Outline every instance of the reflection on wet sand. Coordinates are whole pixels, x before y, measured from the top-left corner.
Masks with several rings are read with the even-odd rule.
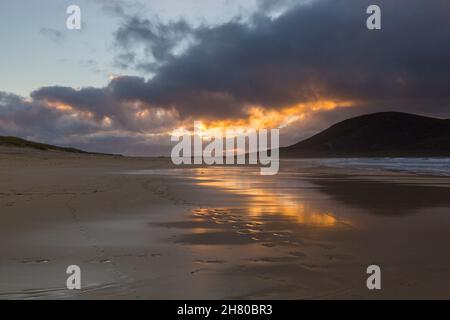
[[[430,183],[425,183],[426,177],[421,179],[417,178],[411,181],[391,181],[383,181],[381,176],[376,180],[349,179],[347,176],[316,179],[313,182],[319,187],[320,191],[336,199],[341,203],[364,210],[366,212],[382,215],[406,215],[414,213],[421,209],[441,207],[450,207],[450,182],[448,178],[440,177],[441,182],[437,184],[434,180]]]
[[[196,264],[202,264],[201,271],[194,273],[200,282],[207,278],[211,283],[211,290],[219,288],[226,298],[374,298],[448,296],[447,286],[439,281],[437,275],[444,276],[442,270],[450,267],[445,250],[450,237],[449,202],[442,197],[450,192],[444,178],[390,176],[355,174],[338,174],[334,171],[324,172],[298,168],[294,166],[284,166],[277,176],[260,176],[258,172],[248,167],[215,167],[180,170],[168,185],[171,193],[189,201],[194,207],[184,221],[163,222],[157,225],[181,230],[174,241],[190,250]],[[385,278],[391,286],[376,296],[365,287],[366,267],[374,262],[390,272]],[[406,279],[416,279],[414,285]],[[204,261],[220,261],[220,263],[208,263]]]
[[[295,194],[295,190],[287,188],[276,188],[270,185],[271,178],[253,174],[244,178],[239,168],[234,172],[230,170],[223,171],[216,168],[202,168],[194,170],[194,178],[197,185],[201,186],[215,188],[236,195],[245,196],[245,209],[249,217],[257,219],[266,215],[280,215],[290,219],[294,222],[301,224],[322,227],[332,227],[337,224],[337,220],[333,215],[332,211],[325,212],[313,207],[308,206],[299,199],[298,194]]]

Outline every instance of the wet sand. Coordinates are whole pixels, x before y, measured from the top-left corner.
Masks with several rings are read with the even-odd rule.
[[[260,176],[258,168],[236,167],[174,168],[167,159],[105,157],[19,150],[2,148],[0,161],[0,298],[48,299],[53,298],[98,299],[106,298],[121,299],[219,299],[226,298],[249,299],[309,299],[450,298],[450,178],[390,172],[331,168],[282,160],[280,173],[276,176]],[[369,291],[366,287],[366,266],[376,264],[382,268],[382,291]],[[82,291],[71,291],[66,288],[66,267],[73,264],[80,265],[82,272]]]

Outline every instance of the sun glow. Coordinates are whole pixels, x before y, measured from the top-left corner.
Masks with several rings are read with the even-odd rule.
[[[76,110],[71,106],[70,105],[59,102],[47,102],[47,106],[54,109],[61,111],[68,112],[69,112]]]
[[[57,110],[68,115],[69,116],[74,118],[87,119],[91,119],[95,118],[95,116],[93,112],[82,110],[80,110],[68,104],[67,104],[60,102],[47,101],[46,104],[48,108]]]
[[[160,132],[161,134],[177,136],[188,135],[192,134],[193,130],[192,126],[193,120],[201,122],[201,126],[195,130],[205,141],[220,134],[226,136],[228,131],[230,137],[235,136],[244,135],[250,130],[273,129],[279,129],[284,128],[296,122],[305,119],[310,113],[326,110],[332,110],[336,108],[347,107],[355,104],[349,101],[344,101],[319,99],[312,102],[295,104],[279,108],[270,108],[252,105],[246,107],[244,111],[244,115],[239,118],[217,119],[193,119],[192,117],[184,119],[180,119],[178,112],[174,109],[170,109],[152,108],[140,101],[126,102],[122,104],[123,108],[128,110],[133,118],[140,123],[147,121],[157,121],[159,122],[167,120],[173,123],[174,127]],[[46,106],[51,109],[55,109],[72,117],[83,119],[92,119],[96,118],[94,113],[59,101],[46,101]],[[112,116],[102,116],[100,122],[103,127],[111,127],[113,123]]]
[[[202,123],[201,127],[197,129],[202,137],[210,137],[215,135],[215,133],[220,132],[223,134],[228,130],[234,131],[236,135],[241,134],[251,129],[259,130],[261,129],[284,128],[297,121],[304,119],[308,113],[324,110],[332,110],[339,107],[348,107],[354,104],[348,101],[320,100],[317,101],[292,105],[279,109],[269,109],[258,106],[249,106],[246,110],[247,117],[243,118],[233,119],[217,120],[199,119]],[[171,132],[172,135],[179,136],[186,134],[190,131],[188,126],[180,126]]]

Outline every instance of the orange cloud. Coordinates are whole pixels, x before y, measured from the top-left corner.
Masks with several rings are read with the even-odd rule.
[[[304,119],[308,113],[326,110],[332,110],[339,107],[349,107],[355,104],[350,101],[319,100],[314,102],[302,103],[288,106],[278,109],[269,109],[257,106],[248,106],[246,112],[248,116],[246,118],[236,119],[210,120],[194,119],[203,122],[199,129],[204,136],[212,136],[219,130],[223,135],[227,129],[239,132],[244,132],[250,129],[262,129],[283,128],[299,120]],[[192,119],[183,122],[183,124],[171,133],[177,135],[188,133],[188,128],[192,126]]]

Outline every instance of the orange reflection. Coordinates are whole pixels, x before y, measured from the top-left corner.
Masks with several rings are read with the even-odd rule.
[[[238,195],[243,195],[248,198],[246,210],[250,216],[259,217],[263,217],[267,215],[281,215],[290,219],[299,224],[321,227],[332,227],[338,224],[338,220],[329,212],[321,211],[311,207],[299,201],[297,196],[291,191],[285,188],[276,188],[264,187],[265,184],[258,175],[243,178],[242,175],[222,171],[222,168],[199,168],[195,170],[194,180],[195,178],[197,185],[222,189],[227,192]]]

